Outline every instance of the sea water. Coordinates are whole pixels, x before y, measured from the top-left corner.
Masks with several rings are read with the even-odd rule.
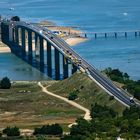
[[[133,1],[127,0],[26,0],[22,1],[18,0],[0,0],[0,14],[9,17],[14,15],[18,15],[24,20],[32,22],[38,22],[44,20],[50,20],[55,22],[60,25],[76,26],[80,26],[80,30],[88,32],[97,32],[120,31],[124,31],[131,30],[140,29],[140,0],[134,0]],[[119,37],[116,39],[112,37],[106,39],[105,37],[95,39],[94,36],[90,36],[89,41],[80,44],[73,47],[73,49],[79,53],[83,57],[91,64],[101,70],[107,67],[118,68],[124,72],[126,72],[134,79],[140,79],[140,37],[135,38],[133,34],[127,38],[123,37]],[[18,72],[14,70],[16,75],[12,76],[10,69],[6,68],[9,77],[11,77],[16,80],[20,74],[20,79],[25,79],[29,80],[33,76],[23,76],[28,75],[29,71],[25,71],[19,70]],[[19,60],[20,66],[24,65],[24,67],[28,67],[24,62]],[[15,60],[10,67],[15,67],[17,64]],[[39,73],[34,77],[42,78]],[[4,62],[8,64],[7,57],[5,57]],[[15,10],[9,10],[12,6]],[[0,77],[4,75],[2,74],[0,70]],[[29,72],[34,73],[34,69]],[[11,54],[10,58],[14,58]]]

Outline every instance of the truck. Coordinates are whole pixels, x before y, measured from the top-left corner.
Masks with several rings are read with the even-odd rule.
[[[134,97],[130,97],[129,100],[131,103],[134,103]]]

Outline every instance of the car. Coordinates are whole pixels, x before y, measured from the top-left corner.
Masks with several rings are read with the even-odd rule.
[[[53,36],[49,37],[52,39],[53,39]]]
[[[49,34],[52,32],[48,31],[46,32]]]
[[[69,50],[66,50],[66,53],[69,53]]]
[[[90,75],[90,73],[88,67],[86,67],[85,72],[86,74]]]
[[[42,30],[40,30],[39,33],[42,34]]]
[[[81,65],[82,60],[80,59],[78,59],[78,61]]]

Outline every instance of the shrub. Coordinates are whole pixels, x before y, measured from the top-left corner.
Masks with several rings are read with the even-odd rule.
[[[110,96],[109,98],[110,102],[112,100],[114,100],[114,96]]]
[[[11,87],[11,83],[8,77],[4,77],[1,81],[0,83],[0,87],[3,89],[10,89]]]
[[[20,18],[18,16],[14,16],[10,19],[13,21],[20,21]]]
[[[63,133],[63,130],[61,126],[58,124],[53,124],[51,125],[45,125],[40,128],[35,128],[34,133],[32,134],[37,135],[60,135],[60,137]]]
[[[68,97],[69,100],[74,100],[78,98],[77,92],[75,91],[74,91],[70,93]]]
[[[8,136],[20,136],[20,132],[19,128],[15,127],[8,127],[4,129],[3,132],[5,134]]]

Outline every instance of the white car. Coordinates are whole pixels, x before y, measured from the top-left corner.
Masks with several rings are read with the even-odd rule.
[[[41,35],[43,31],[41,30],[39,32]]]
[[[130,99],[129,99],[131,103],[134,103],[134,97],[130,97]]]

